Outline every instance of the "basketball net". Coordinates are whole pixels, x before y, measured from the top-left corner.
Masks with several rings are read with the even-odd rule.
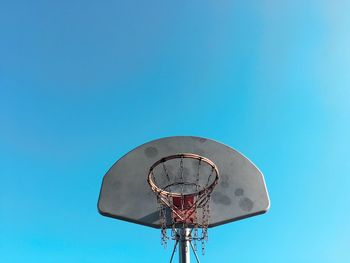
[[[178,236],[178,229],[191,228],[189,239],[193,244],[193,249],[197,252],[197,241],[201,242],[202,254],[205,252],[205,243],[208,239],[208,228],[210,220],[210,206],[209,208],[211,194],[218,182],[219,174],[217,167],[211,160],[200,155],[184,153],[165,157],[153,164],[149,171],[148,182],[153,192],[155,193],[159,209],[159,218],[161,229],[161,241],[165,248],[169,239],[177,240]],[[167,233],[170,228],[170,235]]]

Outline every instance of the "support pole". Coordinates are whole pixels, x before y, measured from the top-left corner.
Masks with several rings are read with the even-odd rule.
[[[180,232],[179,241],[179,262],[182,263],[190,263],[190,232],[191,232],[189,228],[183,228],[178,232]]]

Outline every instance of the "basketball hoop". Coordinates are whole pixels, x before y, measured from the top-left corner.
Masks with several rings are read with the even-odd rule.
[[[268,211],[270,203],[263,174],[250,160],[234,149],[226,145],[207,138],[192,136],[172,136],[147,142],[133,149],[118,160],[108,171],[104,177],[98,201],[98,210],[102,215],[150,227],[161,229],[161,241],[165,247],[169,241],[174,240],[174,246],[171,256],[171,262],[178,247],[179,263],[189,263],[191,249],[198,263],[199,261],[196,243],[202,244],[202,254],[208,235],[208,228],[213,227],[262,214]]]
[[[159,208],[159,214],[161,226],[161,237],[163,245],[166,246],[168,238],[167,229],[171,227],[172,231],[171,238],[177,240],[177,228],[186,229],[192,229],[189,238],[194,241],[194,249],[196,249],[196,241],[202,241],[202,253],[204,253],[204,241],[207,241],[207,231],[209,224],[210,211],[209,210],[209,202],[211,194],[218,182],[219,178],[219,172],[216,165],[209,159],[199,155],[190,153],[182,153],[164,157],[153,164],[149,170],[148,178],[147,180],[152,190],[156,195]],[[178,166],[178,169],[173,168]]]

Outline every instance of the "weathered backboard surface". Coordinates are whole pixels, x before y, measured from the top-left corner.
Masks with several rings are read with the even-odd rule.
[[[269,209],[269,199],[263,176],[259,170],[251,161],[235,150],[225,145],[209,139],[190,136],[177,136],[155,140],[142,145],[129,152],[115,163],[104,177],[98,203],[98,210],[103,215],[152,227],[160,228],[158,206],[155,195],[151,190],[147,182],[147,177],[149,169],[154,163],[164,157],[180,153],[194,153],[210,159],[217,165],[220,175],[219,183],[213,191],[210,203],[210,221],[209,228],[226,223],[264,213]],[[195,172],[188,168],[187,173]]]

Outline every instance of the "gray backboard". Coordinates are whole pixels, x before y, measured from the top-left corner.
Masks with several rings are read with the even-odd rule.
[[[210,227],[265,213],[269,208],[269,199],[263,176],[259,169],[247,158],[235,150],[225,145],[209,139],[190,136],[176,136],[159,139],[149,142],[138,147],[128,153],[116,162],[104,176],[98,203],[98,210],[102,215],[156,228],[160,228],[158,206],[155,195],[151,190],[147,182],[148,172],[153,163],[166,156],[181,153],[194,153],[210,159],[217,165],[220,175],[219,183],[213,191],[210,203]]]

